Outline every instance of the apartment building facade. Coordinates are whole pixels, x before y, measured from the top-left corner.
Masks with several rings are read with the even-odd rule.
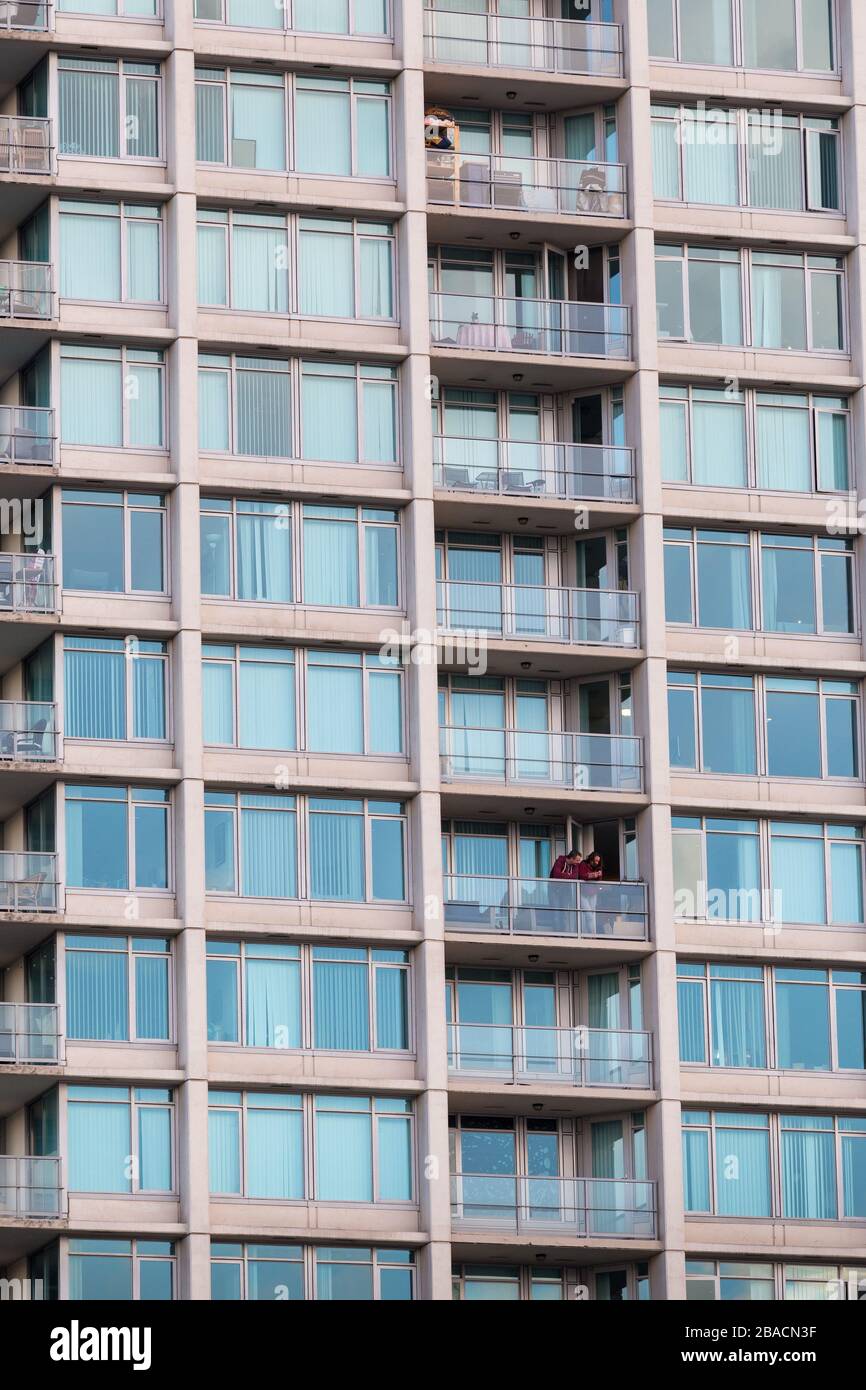
[[[0,0],[0,1279],[6,1296],[78,1299],[855,1299],[866,1280],[866,972],[862,538],[866,13],[845,0]],[[570,850],[601,867],[550,877]]]

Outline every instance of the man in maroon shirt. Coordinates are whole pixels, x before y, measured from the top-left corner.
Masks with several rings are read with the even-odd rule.
[[[571,849],[567,854],[558,856],[550,872],[550,879],[579,879],[579,867],[581,863],[581,854],[575,849]]]

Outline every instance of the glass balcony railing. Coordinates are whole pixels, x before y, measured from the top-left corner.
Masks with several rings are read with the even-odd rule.
[[[0,173],[9,172],[24,174],[48,174],[52,172],[53,154],[52,123],[48,118],[0,115]]]
[[[0,1156],[0,1216],[27,1217],[41,1218],[61,1215],[60,1158],[54,1157]]]
[[[541,879],[464,873],[444,877],[444,917],[446,930],[484,933],[564,936],[593,938],[600,937],[640,941],[648,939],[648,912],[646,886],[643,882],[603,880],[594,881]]]
[[[0,1003],[0,1062],[51,1063],[59,1061],[61,1056],[58,1008],[57,1004],[27,1003]]]
[[[49,30],[52,5],[46,0],[0,0],[0,32],[4,29],[18,29],[44,31]]]
[[[618,446],[474,438],[436,434],[434,441],[434,484],[444,489],[570,500],[603,500],[631,503],[637,497],[634,449]],[[2,453],[2,438],[0,434],[0,457]]]
[[[430,294],[430,332],[433,346],[461,349],[576,357],[628,358],[631,344],[629,310],[627,306],[601,303],[440,292]]]
[[[57,761],[60,756],[60,740],[57,731],[57,706],[52,702],[14,701],[0,700],[0,761]]]
[[[46,912],[55,912],[59,910],[58,857],[56,853],[23,851],[0,851],[0,910],[14,911],[23,913]]]
[[[52,286],[52,267],[49,263],[6,260],[0,260],[0,318],[27,319],[50,319],[54,312],[54,296]]]
[[[53,613],[57,608],[57,590],[55,574],[55,556],[42,553],[18,554],[0,551],[0,614],[7,612]]]
[[[514,1082],[527,1081],[561,1083],[581,1087],[650,1087],[652,1083],[651,1034],[642,1031],[597,1029],[578,1026],[573,1028],[467,1023],[450,1023],[448,1027],[448,1066],[453,1075],[492,1078]]]
[[[553,73],[621,76],[623,72],[622,26],[588,21],[506,16],[457,10],[449,8],[425,7],[425,56],[429,62],[511,67]]]
[[[54,413],[52,409],[20,406],[0,405],[0,463],[23,464],[50,464],[54,462],[55,450]]]
[[[488,154],[460,154],[455,151],[428,149],[426,153],[428,203],[452,206],[499,209],[511,212],[581,214],[618,218],[626,217],[626,173],[624,165],[566,159]]]
[[[643,784],[642,740],[633,736],[447,726],[440,726],[440,768],[443,781],[459,780],[488,781],[529,786],[549,786],[573,789],[641,792]]]
[[[437,582],[437,623],[445,631],[470,631],[508,639],[539,640],[565,643],[635,647],[639,645],[638,614],[638,594],[629,591],[561,588],[471,581],[447,580]]]
[[[451,1175],[452,1222],[458,1226],[518,1233],[587,1237],[600,1236],[653,1239],[656,1234],[656,1199],[654,1182],[621,1179],[569,1178],[475,1174]]]

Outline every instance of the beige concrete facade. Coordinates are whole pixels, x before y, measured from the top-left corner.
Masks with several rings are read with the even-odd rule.
[[[684,1299],[689,1259],[782,1265],[866,1266],[866,1222],[685,1214],[680,1109],[866,1115],[866,1073],[680,1065],[677,1025],[677,960],[866,971],[866,927],[675,919],[671,815],[866,823],[864,775],[846,780],[720,775],[669,766],[667,669],[863,681],[863,540],[855,538],[856,631],[846,636],[738,632],[733,656],[729,632],[665,624],[664,527],[827,534],[828,494],[664,483],[658,383],[847,397],[852,421],[851,494],[842,500],[856,514],[863,476],[866,14],[856,0],[835,0],[838,75],[732,69],[651,59],[646,0],[611,0],[614,24],[589,45],[622,45],[622,59],[561,68],[572,31],[550,19],[560,6],[527,0],[527,14],[551,23],[518,62],[433,47],[435,14],[417,0],[391,0],[388,37],[305,33],[193,20],[193,4],[164,0],[160,19],[52,12],[43,32],[15,19],[23,4],[0,0],[0,259],[21,260],[20,228],[47,205],[54,291],[49,313],[37,319],[0,313],[0,459],[5,409],[28,406],[23,369],[44,349],[50,362],[50,458],[0,461],[1,498],[43,500],[58,571],[57,605],[24,600],[0,612],[0,701],[26,700],[25,660],[53,640],[56,757],[0,759],[2,851],[29,851],[27,806],[56,786],[56,898],[18,896],[0,908],[0,1005],[29,1002],[27,956],[54,940],[59,1053],[50,1063],[0,1060],[0,1156],[34,1155],[31,1106],[58,1087],[59,1210],[47,1217],[0,1211],[0,1277],[26,1279],[31,1256],[58,1241],[59,1297],[70,1296],[69,1240],[100,1237],[174,1242],[176,1298],[210,1299],[210,1242],[411,1250],[419,1299],[451,1299],[453,1267],[519,1268],[521,1298],[546,1269],[561,1270],[561,1297]],[[527,775],[516,753],[506,775],[484,776],[439,753],[438,681],[468,671],[438,619],[436,553],[445,533],[534,537],[545,547],[546,581],[578,592],[574,537],[625,535],[628,583],[640,618],[632,641],[601,643],[584,629],[494,635],[484,644],[488,675],[504,680],[514,709],[521,679],[548,683],[548,740],[584,736],[582,685],[609,683],[611,723],[598,735],[614,765],[583,779],[587,743],[549,757],[550,776]],[[209,1195],[207,1091],[298,1092],[309,1116],[321,1095],[397,1097],[413,1104],[414,1194],[412,1202],[284,1201]],[[227,642],[377,653],[391,631],[406,632],[403,755],[350,755],[207,746],[203,729],[202,645]],[[410,953],[410,1047],[398,1053],[259,1048],[207,1041],[206,941],[361,945]],[[406,804],[406,902],[272,901],[205,891],[205,792],[267,793],[277,787],[306,807],[317,795]],[[199,498],[215,496],[396,510],[400,519],[400,603],[392,610],[249,602],[202,596],[199,574]],[[199,450],[198,353],[318,361],[373,362],[398,369],[400,465],[328,463]],[[195,219],[199,207],[392,223],[396,234],[395,321],[382,323],[198,306]],[[196,163],[195,69],[224,68],[391,83],[392,178],[279,173]],[[839,118],[845,212],[795,213],[665,202],[653,197],[651,105],[697,103]],[[687,242],[845,258],[846,352],[789,351],[658,340],[654,245]],[[509,972],[547,972],[555,981],[558,1029],[586,1028],[591,973],[620,973],[625,1030],[649,1033],[649,1074],[628,1084],[460,1069],[442,1001],[454,970]],[[562,120],[571,112],[613,113],[626,193],[614,216],[605,205],[492,207],[431,201],[422,125],[427,107],[481,108],[532,117],[537,161],[562,158]],[[510,879],[519,879],[518,827],[528,822],[616,849],[620,880],[645,884],[646,909],[635,929],[527,926],[519,911],[496,930],[454,918],[443,868],[443,823],[508,825]],[[542,400],[542,441],[569,444],[574,395],[621,392],[624,449],[632,451],[636,487],[574,494],[497,483],[474,490],[442,473],[430,413],[448,390],[532,392]],[[532,334],[446,341],[432,330],[427,246],[494,251],[499,276],[510,252],[573,258],[584,247],[601,258],[603,290],[564,297],[607,304],[616,272],[630,332],[605,327],[606,351],[592,351],[578,330],[564,351],[534,351]],[[170,1088],[174,1112],[172,1193],[90,1194],[68,1190],[68,1087]],[[170,939],[170,1042],[83,1041],[66,1037],[65,938],[84,935]],[[64,726],[63,635],[85,634],[166,642],[169,662],[169,738],[135,742],[69,738]],[[169,887],[125,892],[69,887],[63,787],[83,783],[166,789],[170,794]],[[167,591],[150,597],[63,589],[61,490],[90,488],[166,495]],[[158,203],[163,215],[163,304],[85,303],[60,296],[60,200]],[[61,343],[162,349],[165,362],[165,448],[104,447],[64,442],[60,385]],[[85,158],[59,152],[59,62],[65,54],[161,64],[162,159]],[[485,1220],[449,1178],[449,1118],[514,1119],[520,1210]],[[50,137],[44,169],[4,166],[3,117],[22,116],[21,84],[44,61]],[[527,1137],[540,1119],[555,1121],[558,1171],[582,1217],[545,1223],[533,1209]],[[622,1171],[594,1171],[595,1122],[620,1122]],[[585,1184],[616,1178],[617,1221],[594,1220]],[[0,536],[0,558],[23,554],[24,536],[14,525]],[[629,981],[639,973],[642,1021],[628,1023]],[[634,737],[639,778],[622,773]],[[604,454],[616,443],[607,415]]]

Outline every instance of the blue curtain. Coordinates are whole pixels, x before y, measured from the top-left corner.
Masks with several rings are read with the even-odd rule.
[[[202,450],[226,453],[230,453],[229,414],[229,376],[227,372],[208,371],[200,370],[198,374],[199,445]]]
[[[160,298],[160,224],[158,220],[150,221],[128,220],[126,226],[128,261],[128,277],[127,296],[132,301],[146,303],[157,303]]]
[[[807,1128],[813,1124],[809,1117],[787,1116],[782,1134],[782,1167],[783,1215],[788,1218],[801,1219],[834,1220],[837,1215],[837,1204],[834,1136],[832,1132],[816,1132]],[[802,1124],[802,1129],[792,1127]]]
[[[378,1152],[377,1197],[383,1201],[409,1201],[412,1197],[411,1121],[409,1116],[380,1116],[376,1118],[377,1128]]]
[[[285,113],[284,89],[281,81],[278,87],[254,86],[232,82],[230,92],[232,149],[230,162],[236,167],[281,171],[286,170]]]
[[[362,237],[360,241],[360,291],[361,295],[360,314],[361,318],[380,318],[389,319],[393,316],[392,245],[390,240]]]
[[[366,962],[332,961],[317,959],[313,965],[314,1011],[314,1047],[358,1051],[370,1051],[369,1018],[368,968]],[[315,954],[320,955],[324,952],[319,948]]]
[[[296,746],[295,727],[295,668],[293,663],[244,660],[239,663],[239,688],[238,741],[240,747],[282,750],[291,750]]]
[[[398,672],[371,671],[368,676],[369,712],[369,740],[368,753],[399,754],[403,752],[402,685],[402,677]]]
[[[302,230],[299,236],[299,306],[301,314],[326,317],[353,317],[355,313],[353,236],[344,232],[332,233],[322,231]]]
[[[164,739],[166,734],[165,682],[166,662],[160,657],[140,657],[133,660],[133,720],[135,737],[150,739]]]
[[[366,381],[361,383],[364,427],[363,434],[363,461],[368,462],[397,463],[397,451],[396,393],[393,384]]]
[[[693,483],[719,486],[742,487],[746,486],[746,454],[745,413],[742,405],[695,400],[693,406]]]
[[[300,173],[347,175],[351,174],[350,100],[348,92],[313,91],[300,89],[295,94],[295,170]]]
[[[292,566],[291,531],[283,518],[268,514],[256,515],[238,514],[237,519],[237,589],[239,599],[288,603],[292,602]]]
[[[812,491],[812,470],[810,444],[810,415],[808,409],[772,406],[759,403],[756,412],[756,447],[758,487],[806,492]]]
[[[372,892],[375,901],[405,901],[405,845],[402,821],[395,819],[373,818],[371,822]]]
[[[237,401],[236,452],[245,456],[288,458],[291,454],[291,425],[290,388],[288,374],[250,369],[238,370],[236,378]]]
[[[684,1206],[686,1212],[709,1212],[711,1208],[711,1199],[709,1157],[709,1134],[704,1130],[693,1130],[684,1128],[682,1132],[683,1162]]]
[[[127,957],[125,952],[92,950],[82,951],[71,949],[66,952],[67,1032],[69,1038],[118,1041],[128,1039],[127,991]]]
[[[231,745],[235,742],[234,725],[234,662],[202,660],[202,673],[203,740],[206,745]]]
[[[249,227],[235,224],[232,229],[232,304],[235,309],[270,312],[286,313],[288,308],[287,233],[284,221],[282,226],[273,228]]]
[[[171,1153],[171,1110],[169,1106],[138,1106],[140,1184],[141,1190],[163,1192],[172,1191]]]
[[[363,819],[359,814],[324,813],[313,811],[310,816],[311,895],[313,899],[345,901],[362,901],[364,897],[364,864]]]
[[[679,980],[677,987],[680,1062],[706,1063],[706,1054],[704,1003],[704,983],[696,980]]]
[[[301,1042],[300,963],[293,961],[248,959],[246,963],[246,1045],[252,1047],[300,1048]]]
[[[224,84],[197,81],[195,85],[195,140],[196,160],[202,162],[225,163],[225,154],[223,112]]]
[[[222,307],[228,305],[227,254],[228,225],[224,223],[220,225],[199,224],[197,228],[197,301],[200,306],[215,306]]]
[[[317,1165],[316,1198],[320,1200],[372,1202],[373,1198],[372,1145],[371,1114],[365,1113],[323,1111],[317,1107],[316,1120],[316,1159]]]
[[[365,567],[366,601],[368,605],[396,607],[398,603],[398,544],[396,527],[376,526],[366,526],[365,531]]]
[[[300,1198],[304,1196],[303,1118],[301,1110],[255,1109],[250,1106],[247,1117],[247,1172],[246,1193],[247,1197],[268,1197],[280,1199]]]
[[[72,1192],[123,1193],[132,1190],[128,1175],[128,1160],[131,1150],[130,1107],[128,1103],[87,1101],[77,1100],[68,1104],[69,1187]]]
[[[359,177],[387,177],[390,173],[389,126],[389,108],[387,100],[381,97],[359,96],[355,102],[355,110],[357,149],[355,158],[356,172]]]
[[[62,210],[60,219],[60,294],[63,298],[120,302],[121,296],[121,252],[120,248],[121,220],[119,215],[79,215]]]
[[[378,1048],[401,1050],[409,1047],[408,1025],[408,975],[405,970],[381,967],[375,967],[376,1044]]]
[[[240,1137],[240,1114],[234,1111],[210,1109],[208,1119],[209,1189],[212,1194],[241,1194]]]
[[[169,960],[166,956],[140,955],[135,958],[136,1022],[136,1036],[143,1039],[167,1040],[169,1036],[168,979]]]
[[[331,462],[356,462],[358,458],[356,383],[354,377],[320,377],[305,371],[302,375],[302,407],[301,414],[303,437],[302,455],[305,460]],[[365,457],[374,461],[379,459],[379,454],[368,455],[365,451]],[[365,390],[365,421],[366,417],[366,394]]]
[[[360,753],[364,752],[364,738],[362,688],[363,672],[360,666],[356,669],[331,666],[317,666],[311,663],[307,670],[307,705],[308,747],[310,751],[325,752]]]
[[[841,1140],[843,1206],[842,1216],[860,1218],[866,1217],[866,1138],[862,1135],[843,1135]]]
[[[116,61],[86,60],[87,70],[69,70],[74,63],[77,68],[79,60],[64,59],[59,74],[59,153],[87,157],[117,158],[119,154],[119,75]]]
[[[863,920],[863,879],[862,852],[857,844],[831,843],[830,855],[832,907],[831,918],[833,923],[846,924],[861,924]]]
[[[270,809],[244,809],[241,813],[241,830],[243,865],[242,896],[250,897],[294,898],[297,893],[295,825],[295,815],[282,810]]]
[[[305,516],[303,524],[303,586],[305,603],[328,606],[359,607],[358,542],[358,530],[355,521]]]
[[[786,923],[814,925],[823,924],[826,920],[824,876],[824,849],[822,840],[795,836],[787,837],[774,832],[771,836],[771,878],[773,894],[781,894],[781,920]]]
[[[719,980],[710,978],[710,1007],[712,1034],[713,1064],[724,1067],[762,1067],[766,1065],[763,985],[761,979]],[[740,968],[730,967],[725,970],[726,975],[749,971],[751,967]]]
[[[717,1215],[742,1216],[769,1216],[771,1211],[769,1137],[767,1129],[738,1129],[717,1127],[715,1137],[717,1204]]]
[[[162,372],[160,368],[135,363],[128,366],[127,377],[129,381],[134,382],[135,390],[129,399],[129,443],[131,447],[158,448],[163,447]]]
[[[61,360],[61,438],[64,443],[100,446],[120,446],[122,442],[121,377],[120,362],[116,360],[97,360],[67,357]]]
[[[125,698],[125,656],[123,652],[74,650],[66,650],[64,664],[66,719],[66,732],[69,737],[92,739],[123,739],[127,737]],[[93,645],[98,645],[99,639],[93,639]]]

